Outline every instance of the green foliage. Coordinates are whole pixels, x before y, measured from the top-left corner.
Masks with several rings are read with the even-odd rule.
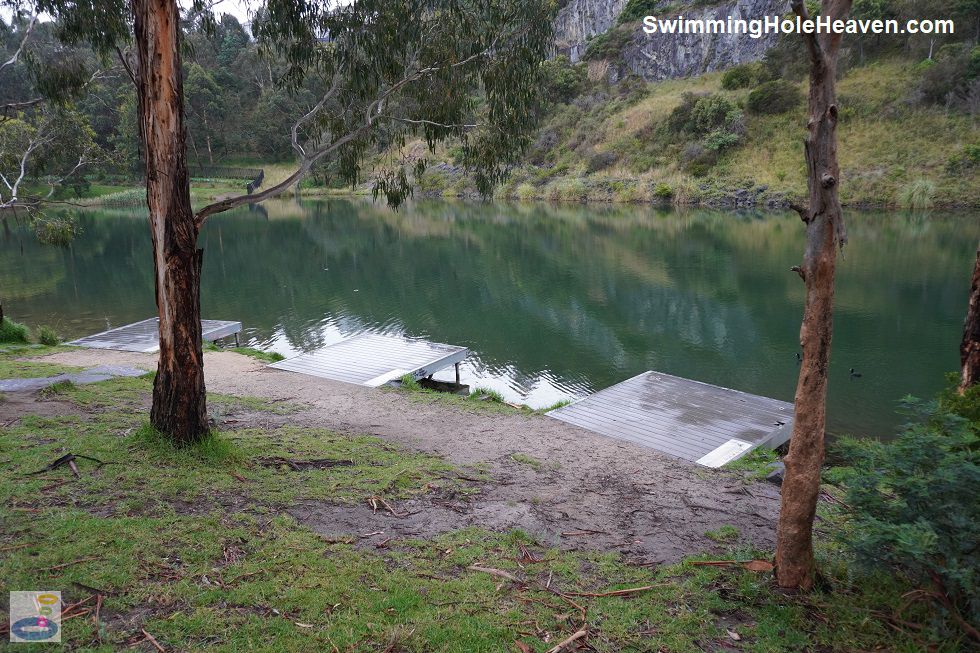
[[[28,328],[24,325],[13,321],[8,318],[0,319],[0,343],[27,343],[29,340],[29,333]]]
[[[957,373],[950,373],[947,377],[947,388],[940,394],[939,399],[941,409],[957,415],[975,423],[980,423],[980,384],[974,384],[961,393],[958,388],[961,376]]]
[[[947,162],[946,167],[948,171],[953,173],[960,172],[980,166],[980,144],[968,144],[964,146],[962,151],[952,155]]]
[[[358,183],[362,160],[375,148],[401,147],[411,138],[421,138],[432,152],[437,144],[453,139],[462,141],[463,165],[472,172],[477,190],[486,197],[526,149],[540,114],[542,66],[551,44],[551,22],[555,7],[544,0],[495,0],[477,3],[459,3],[452,0],[369,0],[337,6],[327,4],[298,6],[293,0],[269,0],[264,18],[252,24],[260,44],[281,56],[288,67],[282,79],[286,89],[297,90],[305,84],[334,89],[307,124],[313,129],[314,162],[329,155],[338,177],[347,184]],[[409,182],[422,160],[383,160],[371,191],[397,207],[411,192]],[[330,44],[320,44],[318,35],[330,34]]]
[[[800,101],[800,93],[796,84],[783,80],[774,80],[764,83],[752,90],[747,99],[747,107],[750,113],[761,115],[771,115],[785,113],[797,107]]]
[[[661,182],[656,185],[653,192],[654,196],[661,199],[668,199],[672,198],[674,194],[674,190],[669,184]]]
[[[276,362],[284,360],[284,356],[276,352],[270,352],[248,347],[232,347],[230,351],[251,357],[264,362]]]
[[[740,530],[733,525],[725,524],[715,530],[711,530],[704,532],[707,538],[719,543],[728,543],[733,542],[738,539],[741,534]]]
[[[81,230],[75,214],[71,212],[55,214],[38,213],[31,217],[35,236],[42,244],[64,247],[68,247]]]
[[[38,334],[37,338],[39,343],[48,346],[55,346],[61,343],[61,339],[55,330],[49,326],[43,325],[38,328]]]
[[[935,183],[930,180],[920,178],[901,187],[896,199],[899,206],[909,210],[924,210],[930,208],[933,204],[936,188]]]
[[[965,44],[952,44],[941,49],[937,54],[934,62],[924,68],[919,88],[924,102],[950,107],[959,107],[971,112],[976,112],[976,98],[980,89],[980,46],[969,47]]]
[[[976,501],[976,489],[980,484],[980,423],[950,412],[939,402],[922,403],[909,397],[903,404],[915,419],[893,441],[885,443],[866,440],[845,440],[840,446],[842,458],[849,462],[850,468],[844,479],[854,522],[843,539],[863,566],[875,568],[901,567],[918,585],[946,594],[955,610],[974,623],[980,621],[980,516],[980,502]]]
[[[566,103],[578,96],[585,87],[587,79],[587,72],[585,66],[581,64],[572,64],[566,56],[560,55],[541,64],[541,79],[543,97],[550,103]]]
[[[751,87],[759,81],[760,73],[760,67],[756,64],[742,64],[729,69],[723,74],[721,82],[722,88],[729,90],[734,90]]]
[[[704,144],[707,149],[714,152],[718,152],[738,144],[740,140],[740,135],[720,129],[716,129],[709,133],[704,140]]]
[[[620,25],[612,28],[603,33],[596,36],[589,42],[583,59],[587,61],[594,61],[612,59],[619,57],[623,49],[632,38],[633,30],[626,26]]]
[[[654,15],[662,1],[660,0],[628,0],[622,10],[617,19],[617,24],[623,24],[641,20],[648,15]]]

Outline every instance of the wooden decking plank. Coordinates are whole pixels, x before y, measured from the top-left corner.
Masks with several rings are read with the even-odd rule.
[[[159,318],[154,317],[134,323],[121,326],[75,340],[65,344],[81,347],[151,353],[159,350]],[[241,332],[241,321],[201,320],[202,336],[205,341],[212,341]]]
[[[385,381],[386,376],[408,374],[432,373],[462,360],[469,353],[466,348],[388,335],[365,333],[299,356],[269,365],[274,368],[352,383],[372,386]]]
[[[733,456],[743,455],[750,449],[765,443],[792,420],[792,404],[735,390],[651,371],[605,389],[570,405],[548,412],[549,416],[605,435],[635,442],[693,462],[708,460],[707,464],[721,463]],[[733,446],[734,441],[746,443]]]

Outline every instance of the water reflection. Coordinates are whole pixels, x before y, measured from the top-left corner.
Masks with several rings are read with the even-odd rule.
[[[803,294],[802,284],[789,268],[799,262],[804,233],[795,215],[695,210],[676,212],[640,207],[582,207],[424,202],[393,212],[367,202],[278,201],[212,218],[200,239],[206,253],[202,300],[205,317],[243,320],[248,343],[288,354],[314,349],[367,329],[468,346],[475,352],[463,371],[466,379],[537,407],[586,393],[651,369],[792,401],[798,367],[795,356]],[[974,215],[849,214],[851,242],[840,266],[829,420],[834,429],[885,435],[895,424],[894,401],[907,393],[928,396],[941,385],[943,372],[954,369],[972,259],[980,228]],[[0,288],[7,311],[23,321],[54,324],[64,335],[76,336],[144,318],[154,312],[149,241],[145,220],[133,211],[91,211],[81,215],[83,234],[68,251],[39,246],[26,228],[9,220],[0,236]],[[848,377],[850,366],[864,373],[859,380]]]

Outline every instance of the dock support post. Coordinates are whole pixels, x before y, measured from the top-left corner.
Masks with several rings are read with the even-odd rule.
[[[460,385],[460,365],[458,362],[454,364],[455,372],[455,382],[457,386]]]
[[[234,335],[235,339],[235,343],[236,347],[240,347],[239,339],[239,335],[237,331]]]

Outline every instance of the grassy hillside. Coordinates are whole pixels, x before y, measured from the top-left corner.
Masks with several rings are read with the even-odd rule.
[[[507,184],[498,191],[503,197],[565,201],[671,202],[678,203],[779,205],[806,194],[802,146],[804,131],[806,80],[789,80],[784,86],[794,94],[785,112],[772,114],[751,111],[751,88],[724,90],[722,72],[695,78],[652,83],[626,82],[617,86],[595,85],[566,104],[556,104],[550,110],[525,165],[515,170]],[[851,69],[840,79],[840,158],[843,171],[842,200],[849,205],[907,206],[980,205],[980,122],[968,114],[914,101],[922,66],[904,61],[890,60]],[[422,193],[455,195],[473,192],[448,152],[439,153],[450,165],[434,166],[418,180]],[[694,94],[694,100],[707,96],[722,108],[736,108],[734,114],[698,129],[679,125],[686,94]],[[695,105],[693,121],[697,122],[699,108]]]

